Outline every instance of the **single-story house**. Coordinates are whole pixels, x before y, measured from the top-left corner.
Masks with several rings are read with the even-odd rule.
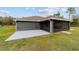
[[[65,31],[70,29],[70,21],[69,21],[62,17],[49,16],[47,17],[35,16],[31,16],[29,17],[17,18],[16,21],[16,30],[18,31],[31,30],[40,30],[38,29],[44,30],[50,32],[56,32],[61,31]]]

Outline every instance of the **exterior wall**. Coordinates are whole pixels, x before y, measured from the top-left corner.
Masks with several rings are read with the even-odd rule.
[[[40,22],[40,29],[50,32],[50,21],[42,21],[44,22]]]
[[[28,30],[35,30],[40,29],[40,27],[39,23],[35,22],[21,22],[23,21],[19,22],[19,21],[15,23],[17,23],[16,28],[17,26],[17,31]]]
[[[54,20],[53,23],[54,21],[54,30],[53,28],[54,32],[63,31],[65,31],[70,29],[70,25],[69,27],[70,22],[68,21],[60,21],[56,20],[58,21]]]
[[[55,32],[69,30],[70,28],[70,24],[69,26],[70,22],[69,21],[65,21],[53,20],[48,21],[47,19],[47,21],[39,22],[34,22],[24,21],[20,21],[16,22],[16,29],[17,31],[30,30],[38,30],[39,29],[44,30],[50,32]]]

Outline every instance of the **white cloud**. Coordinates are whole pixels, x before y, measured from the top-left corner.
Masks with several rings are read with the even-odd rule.
[[[25,7],[26,10],[30,8],[26,7]]]
[[[35,10],[35,7],[32,7],[32,10]]]
[[[9,11],[4,10],[0,10],[0,12],[5,13],[7,13],[8,15]]]
[[[30,9],[35,10],[35,7],[25,7],[26,10]]]
[[[37,11],[42,12],[48,11],[48,9],[40,9]]]
[[[25,9],[29,9],[30,8],[31,10],[35,10],[35,8],[37,11],[37,13],[41,16],[45,16],[52,15],[58,12],[58,10],[61,14],[61,16],[63,16],[67,18],[68,17],[68,13],[66,13],[67,9],[65,6],[65,8],[63,7],[53,7],[41,8],[36,9],[36,8],[37,7],[28,7]]]
[[[38,12],[42,14],[47,16],[48,15],[52,15],[58,11],[58,9],[50,7],[43,9],[39,9]]]
[[[52,15],[58,12],[58,10],[61,14],[62,17],[63,15],[66,19],[68,16],[67,12],[66,14],[67,8],[65,7],[66,8],[60,7],[61,8],[57,7],[59,8],[53,7],[47,7],[49,8],[41,9],[38,10],[39,14],[43,15],[44,16]]]
[[[0,16],[8,16],[9,12],[9,11],[4,10],[0,10]]]

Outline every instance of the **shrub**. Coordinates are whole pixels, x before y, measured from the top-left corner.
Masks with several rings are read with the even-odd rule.
[[[78,19],[73,19],[73,23],[72,21],[71,24],[73,26],[79,26],[79,24]]]

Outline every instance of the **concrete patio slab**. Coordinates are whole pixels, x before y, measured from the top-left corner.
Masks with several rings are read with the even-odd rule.
[[[26,31],[18,31],[16,32],[12,35],[6,40],[4,41],[16,40],[16,39],[27,38],[33,37],[37,36],[50,34],[51,33],[41,30],[30,30]]]

